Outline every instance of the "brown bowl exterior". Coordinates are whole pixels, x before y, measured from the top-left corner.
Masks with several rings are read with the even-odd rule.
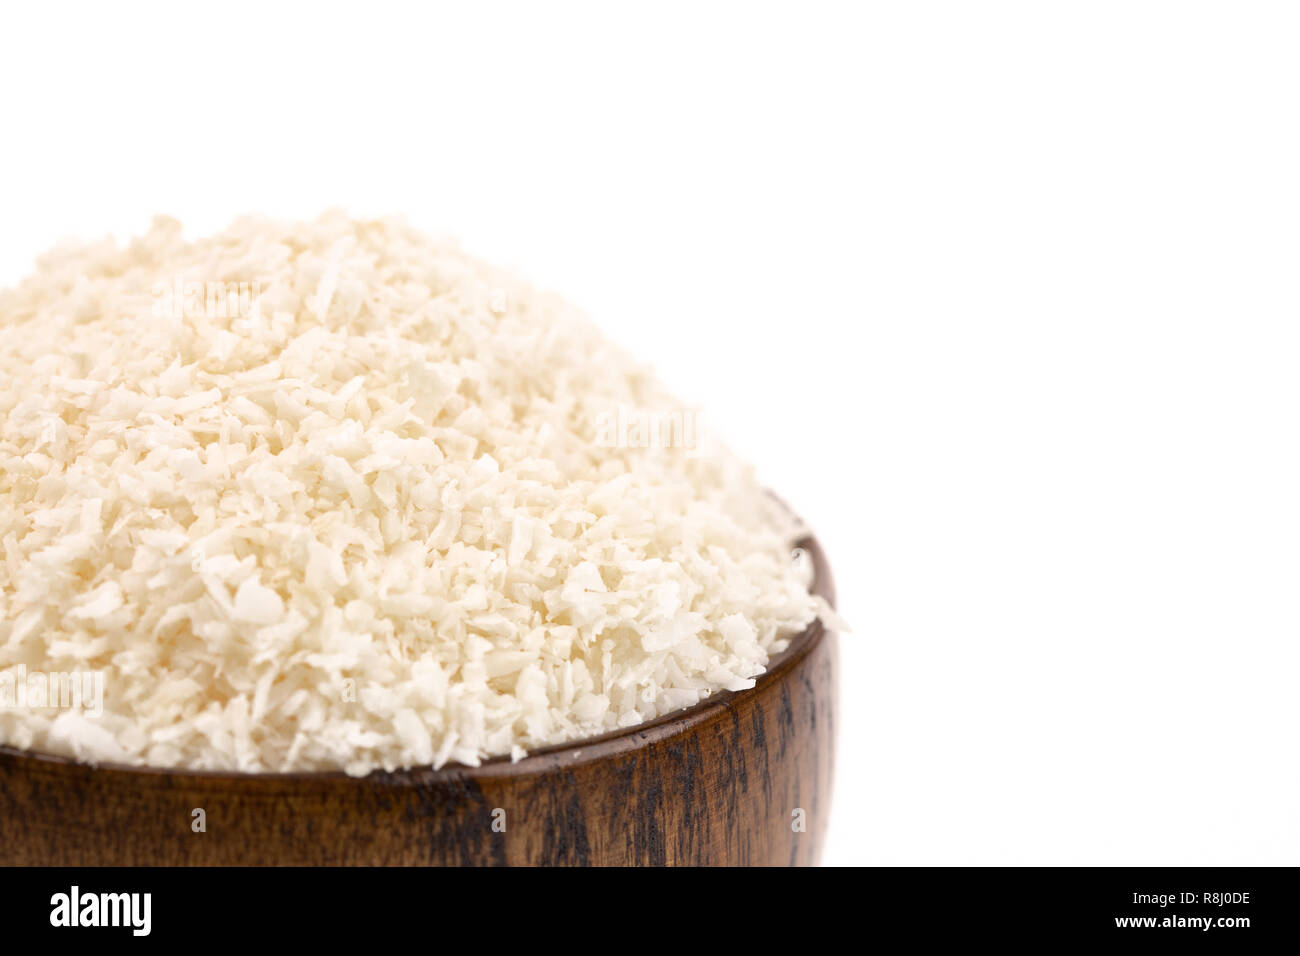
[[[518,762],[498,758],[477,767],[426,768],[354,778],[341,773],[249,774],[83,765],[67,759],[0,748],[0,865],[812,865],[818,861],[828,823],[837,712],[837,652],[835,636],[814,621],[747,691],[717,694],[700,705],[615,734],[533,753]],[[813,554],[817,592],[833,602],[832,578],[820,547],[811,538],[801,544]],[[196,809],[204,810],[206,830],[194,832]]]

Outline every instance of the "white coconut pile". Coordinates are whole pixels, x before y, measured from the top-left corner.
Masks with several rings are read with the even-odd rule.
[[[13,678],[0,684],[0,744],[98,762],[260,772],[344,768],[350,773],[480,760],[626,728],[726,690],[747,689],[788,639],[829,608],[808,593],[807,572],[790,559],[797,526],[742,465],[721,447],[668,447],[609,433],[618,408],[675,416],[686,410],[564,303],[394,221],[358,221],[333,213],[304,225],[243,219],[216,237],[188,243],[176,222],[160,218],[138,241],[60,247],[42,258],[34,275],[0,295],[0,675],[102,674],[102,716],[69,706],[17,706]]]

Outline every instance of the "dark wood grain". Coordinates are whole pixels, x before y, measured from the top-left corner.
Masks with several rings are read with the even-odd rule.
[[[352,778],[336,773],[246,775],[82,765],[68,760],[0,748],[0,865],[804,865],[817,863],[828,823],[837,711],[837,650],[834,636],[815,621],[748,691],[720,694],[695,707],[623,732],[533,754],[516,763],[496,759],[476,768],[453,766]],[[817,592],[833,601],[833,583],[822,551],[812,540],[802,543],[814,556]],[[195,807],[206,812],[206,833],[190,829]],[[505,832],[493,830],[494,810],[504,810]],[[794,811],[801,810],[807,829],[796,833]]]

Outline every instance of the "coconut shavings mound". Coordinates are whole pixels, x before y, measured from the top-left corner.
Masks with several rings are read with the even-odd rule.
[[[192,243],[166,218],[124,248],[111,241],[58,248],[41,259],[36,273],[0,297],[0,675],[102,674],[102,715],[83,707],[18,705],[13,680],[0,681],[0,742],[18,748],[135,765],[262,772],[345,768],[349,773],[480,760],[633,726],[725,690],[743,689],[824,608],[790,554],[798,527],[740,463],[701,433],[696,443],[637,440],[610,422],[644,409],[679,427],[691,414],[564,303],[395,221],[358,221],[335,213],[302,225],[243,218],[222,234]]]

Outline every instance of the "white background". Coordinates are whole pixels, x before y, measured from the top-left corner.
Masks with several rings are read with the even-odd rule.
[[[250,4],[4,8],[0,25],[0,283],[13,282],[58,237],[138,234],[155,211],[176,215],[197,236],[248,210],[301,218],[338,204],[357,214],[397,212],[570,296],[622,343],[646,357],[816,527],[836,567],[842,608],[857,630],[843,640],[843,716],[829,864],[1300,864],[1299,439],[1300,23],[1284,4],[1129,3],[541,5],[422,11],[370,2],[351,6]]]

